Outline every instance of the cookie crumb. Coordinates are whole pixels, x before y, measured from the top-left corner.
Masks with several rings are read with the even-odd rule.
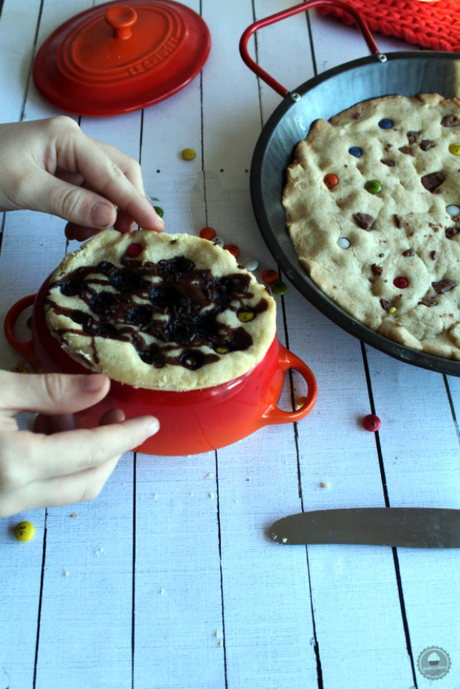
[[[69,572],[66,570],[63,571],[63,576],[66,577],[70,576],[69,575]]]
[[[329,482],[321,481],[320,483],[320,487],[324,489],[330,489],[331,487],[331,483]]]
[[[75,512],[74,512],[69,515],[71,518],[78,519],[79,517],[79,513]]]

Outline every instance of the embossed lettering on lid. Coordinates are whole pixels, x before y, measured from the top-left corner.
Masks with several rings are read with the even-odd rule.
[[[210,34],[207,26],[200,16],[187,7],[172,0],[125,0],[122,4],[115,2],[105,3],[77,15],[63,24],[48,37],[38,52],[34,64],[34,81],[41,94],[49,101],[64,111],[82,115],[101,116],[116,115],[150,106],[167,98],[185,87],[202,69],[210,50]]]

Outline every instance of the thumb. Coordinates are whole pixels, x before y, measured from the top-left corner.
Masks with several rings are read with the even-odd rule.
[[[33,210],[43,211],[60,217],[77,225],[94,228],[105,229],[112,227],[115,222],[117,215],[115,205],[95,192],[82,186],[77,186],[53,176],[42,169],[36,169],[34,175],[32,185],[29,189],[30,198],[28,202],[28,207]]]
[[[0,412],[7,416],[14,416],[19,411],[25,411],[40,412],[45,414],[58,415],[73,413],[89,407],[95,404],[105,397],[110,387],[110,381],[106,376],[99,374],[77,375],[55,374],[32,374],[27,376],[1,371],[0,376],[0,388],[2,392],[0,406]]]

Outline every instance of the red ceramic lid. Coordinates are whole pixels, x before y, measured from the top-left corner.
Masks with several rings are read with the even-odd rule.
[[[199,15],[187,7],[172,0],[124,0],[123,4],[112,2],[100,5],[77,15],[63,24],[48,37],[37,53],[33,74],[36,87],[46,99],[62,110],[76,114],[99,116],[115,115],[144,108],[167,98],[186,86],[202,69],[210,50],[210,34],[207,26]]]

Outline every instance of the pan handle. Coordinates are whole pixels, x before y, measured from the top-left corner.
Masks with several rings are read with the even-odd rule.
[[[360,29],[367,44],[372,54],[377,55],[381,54],[364,19],[354,8],[339,0],[308,0],[308,1],[260,20],[254,23],[247,28],[240,39],[240,53],[243,60],[248,67],[259,77],[279,94],[284,98],[290,92],[273,78],[254,61],[250,56],[248,52],[247,45],[250,38],[256,31],[267,26],[314,7],[319,6],[333,6],[338,7],[352,16]]]

